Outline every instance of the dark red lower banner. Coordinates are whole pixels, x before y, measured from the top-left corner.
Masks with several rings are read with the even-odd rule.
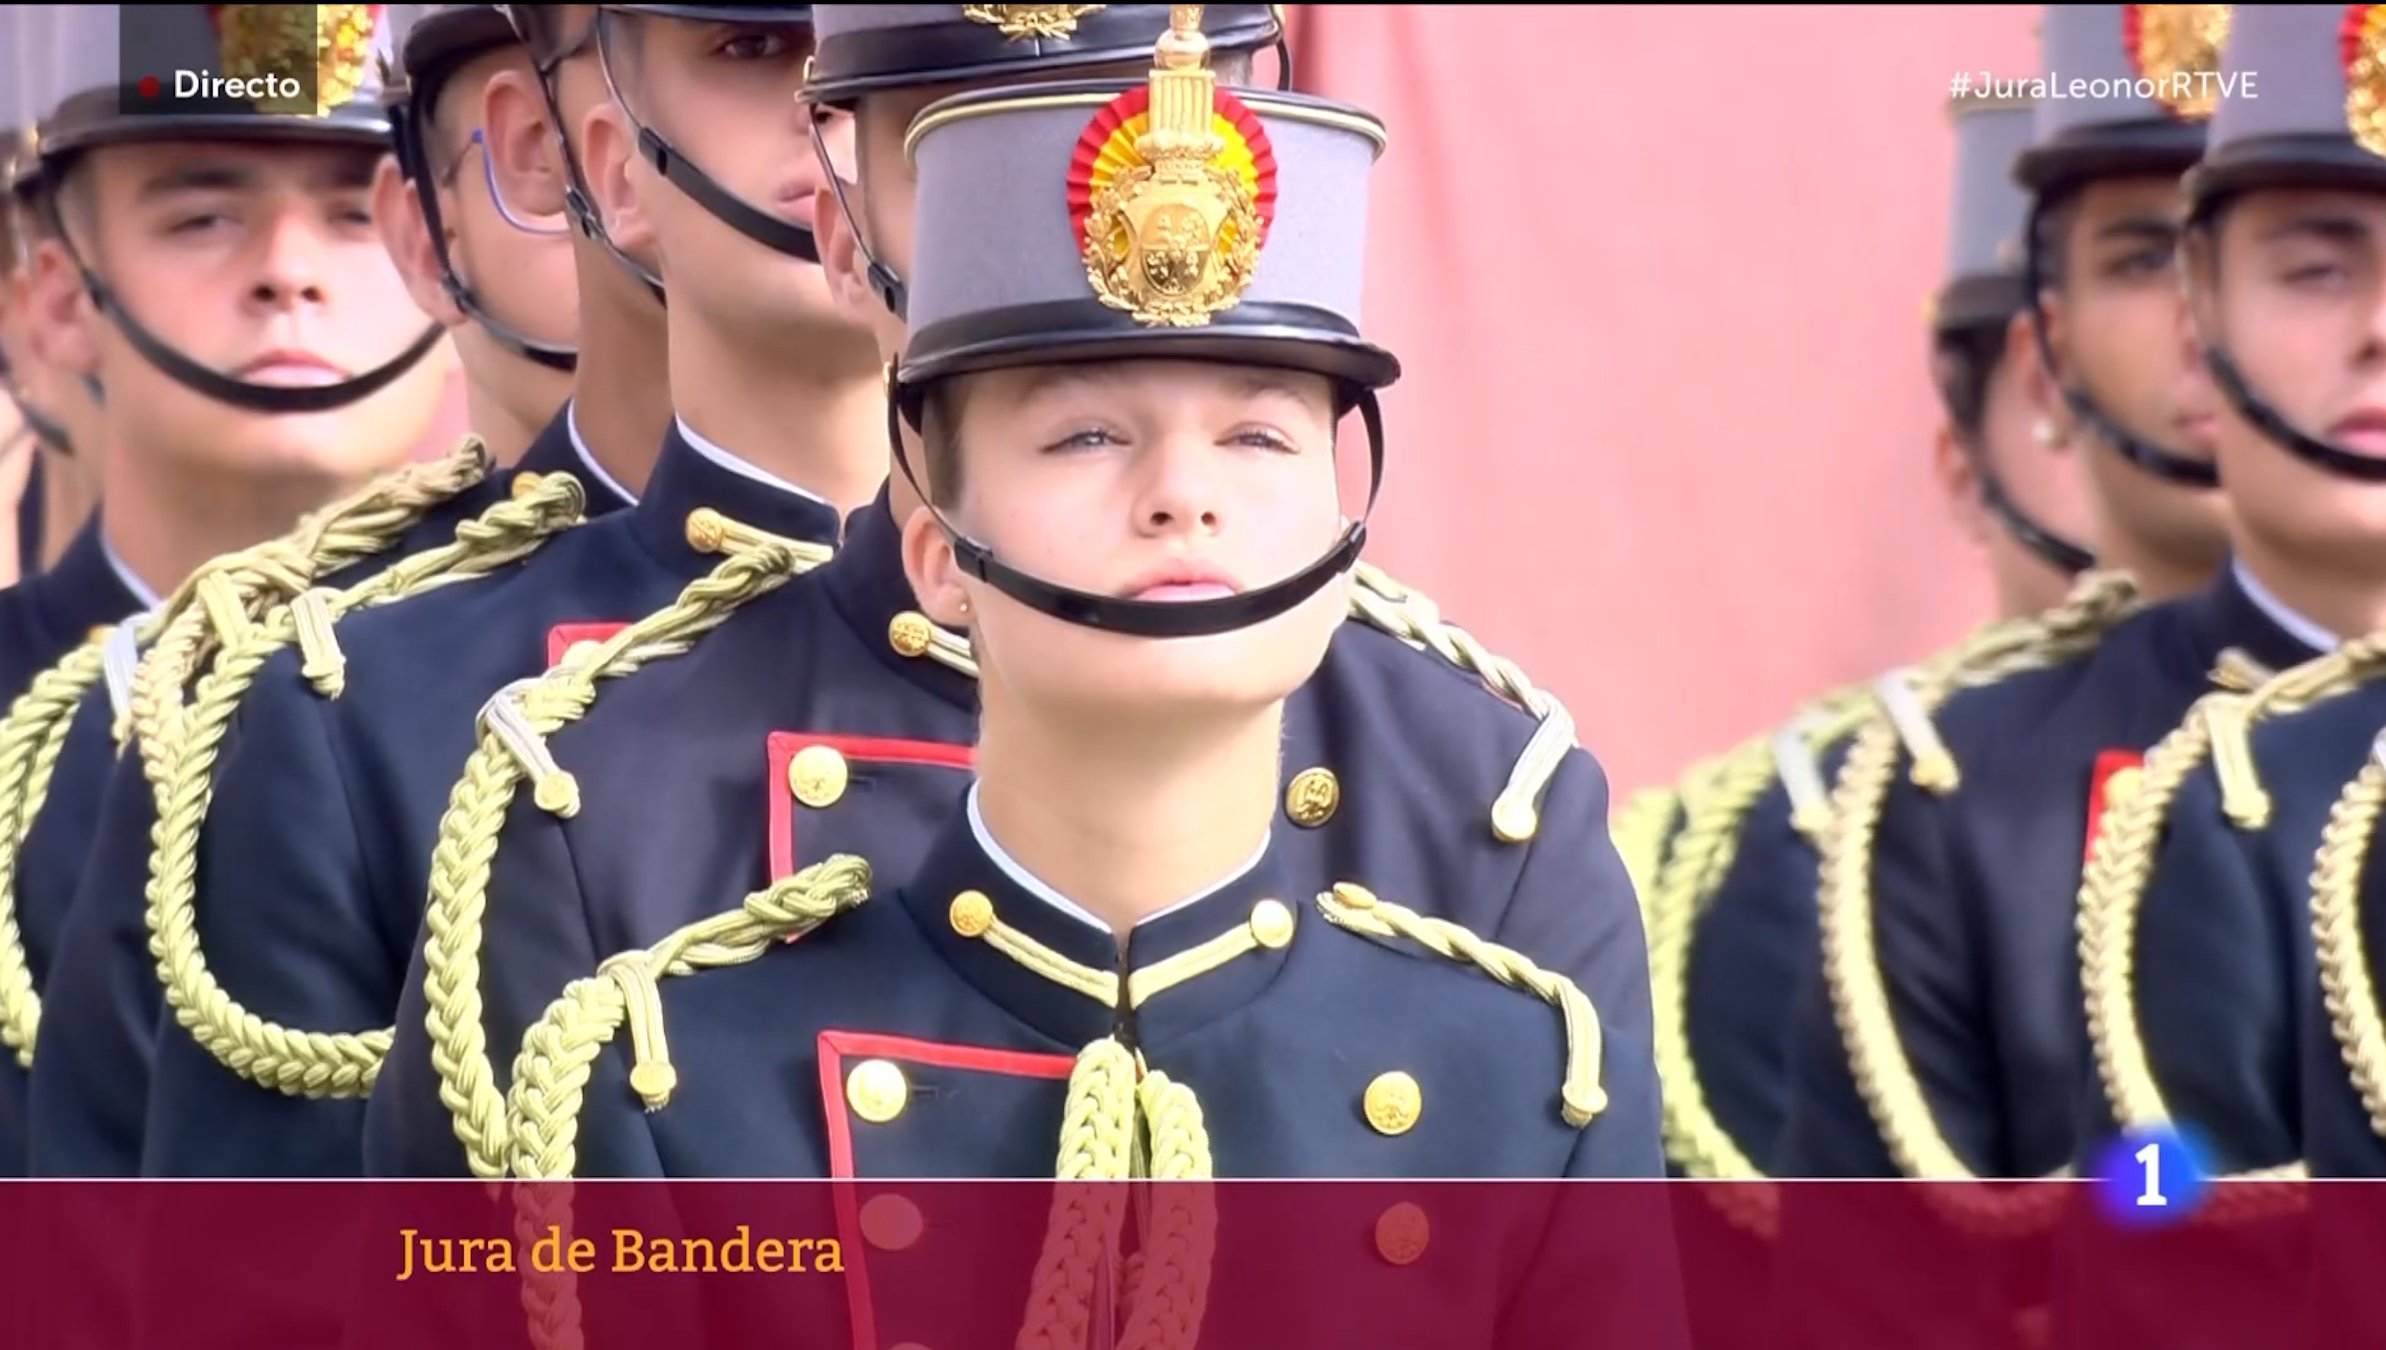
[[[1099,1183],[855,1182],[537,1185],[374,1183],[67,1183],[0,1186],[0,1343],[12,1347],[637,1347],[779,1346],[935,1350],[957,1347],[1806,1347],[2264,1347],[2369,1343],[2386,1327],[2386,1186],[2224,1182],[2160,1226],[2119,1222],[2089,1184]]]

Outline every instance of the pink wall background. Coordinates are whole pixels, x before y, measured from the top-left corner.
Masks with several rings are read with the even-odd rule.
[[[1944,108],[1955,71],[2031,72],[2037,6],[1970,7],[1705,7],[1300,6],[1293,17],[1302,88],[1361,103],[1387,118],[1392,142],[1373,191],[1367,326],[1404,358],[1407,375],[1386,397],[1392,460],[1370,554],[1565,701],[1619,792],[1671,779],[1689,761],[1779,722],[1808,696],[1929,652],[1988,616],[1991,600],[1980,561],[1960,538],[1926,469],[1937,406],[1927,381],[1921,310],[1941,268],[1952,144]]]

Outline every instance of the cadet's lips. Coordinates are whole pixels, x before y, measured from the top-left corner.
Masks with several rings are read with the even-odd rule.
[[[1142,601],[1179,602],[1212,599],[1239,593],[1241,586],[1222,571],[1202,564],[1190,562],[1172,562],[1149,572],[1121,591],[1124,598]]]
[[[348,378],[348,372],[334,362],[308,351],[292,348],[269,351],[241,366],[233,373],[239,378],[255,384],[289,387],[310,387],[334,384]]]
[[[2340,419],[2329,428],[2328,437],[2331,442],[2347,449],[2374,456],[2386,457],[2386,409],[2362,408]]]

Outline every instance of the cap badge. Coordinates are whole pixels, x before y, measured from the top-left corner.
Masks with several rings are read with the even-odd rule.
[[[2359,4],[2349,5],[2340,31],[2342,59],[2347,83],[2346,114],[2349,130],[2357,143],[2373,154],[2386,155],[2386,5]]]
[[[2174,115],[2190,121],[2210,118],[2219,98],[2218,81],[2196,77],[2220,72],[2220,55],[2230,29],[2231,7],[2225,4],[2130,4],[2122,6],[2124,46],[2138,75],[2154,84],[2155,97]]]
[[[322,116],[353,99],[364,85],[381,6],[364,4],[295,5],[285,4],[209,5],[209,15],[217,33],[219,58],[224,76],[237,80],[273,75],[294,76],[312,63],[316,77],[312,107],[294,101],[262,100],[256,106],[261,113]]]
[[[996,26],[1005,39],[1067,39],[1075,34],[1079,17],[1107,8],[1100,4],[968,4],[961,7],[967,21]]]
[[[1089,279],[1102,304],[1128,311],[1145,326],[1196,327],[1237,304],[1250,285],[1276,203],[1276,165],[1270,141],[1259,119],[1236,97],[1218,88],[1206,62],[1208,43],[1198,30],[1200,6],[1174,6],[1173,27],[1161,42],[1149,85],[1128,91],[1101,108],[1082,133],[1071,162],[1068,184],[1070,215],[1078,232]]]

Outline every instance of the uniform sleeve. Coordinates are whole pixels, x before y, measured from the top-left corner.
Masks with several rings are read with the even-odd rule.
[[[2296,932],[2287,925],[2308,920],[2300,900],[2308,891],[2309,856],[2303,857],[2300,877],[2279,872],[2287,858],[2261,835],[2239,830],[2225,821],[2211,769],[2206,765],[2181,788],[2140,905],[2134,961],[2134,1007],[2154,1078],[2174,1119],[2198,1129],[2214,1153],[2210,1165],[2229,1173],[2293,1162],[2302,1155],[2295,1059]],[[2115,1128],[2102,1080],[2089,1064],[2092,1095],[2079,1161],[2088,1169]]]
[[[1607,790],[1604,774],[1590,754],[1570,751],[1547,791],[1539,826],[1494,940],[1575,981],[1596,1010],[1601,1033],[1601,1084],[1609,1101],[1587,1130],[1576,1159],[1585,1176],[1654,1177],[1664,1175],[1646,940],[1633,888],[1606,828]]]
[[[119,758],[103,797],[97,846],[67,912],[44,1001],[31,1094],[31,1169],[36,1176],[126,1177],[139,1168],[152,1052],[163,1003],[148,939],[145,912],[150,830],[155,818],[154,800],[134,744]]]
[[[200,842],[194,903],[199,948],[222,989],[249,1012],[293,1031],[353,1033],[386,1026],[397,998],[393,975],[402,959],[382,939],[349,786],[334,744],[327,703],[300,680],[294,656],[284,652],[266,668],[244,702],[217,768],[217,787]],[[302,1097],[256,1083],[226,1067],[192,1032],[170,1016],[160,1022],[142,1172],[159,1176],[355,1176],[361,1173],[362,1096]],[[293,1058],[285,1066],[294,1075],[307,1067]]]
[[[1931,798],[1899,774],[1884,802],[1871,861],[1873,927],[1852,940],[1869,944],[1885,984],[1901,1052],[1908,1058],[1941,1125],[1959,1151],[1976,1160],[1982,1155],[1979,1129],[1993,1127],[1992,1099],[1982,1096],[1994,1075],[1975,976],[1959,856],[1950,822],[1959,798]],[[1827,982],[1819,972],[1799,999],[1791,1035],[1790,1100],[1781,1167],[1784,1175],[1801,1177],[1894,1176],[1898,1169],[1858,1086]],[[1960,1130],[1949,1121],[1979,1122]]]
[[[570,982],[594,972],[601,958],[587,922],[583,890],[564,824],[536,807],[526,790],[516,796],[496,841],[481,931],[480,1022],[500,1093],[509,1084],[515,1056],[528,1030]],[[470,1174],[433,1062],[424,948],[419,936],[399,1005],[394,1044],[373,1091],[367,1113],[365,1163],[369,1175],[452,1177]]]

